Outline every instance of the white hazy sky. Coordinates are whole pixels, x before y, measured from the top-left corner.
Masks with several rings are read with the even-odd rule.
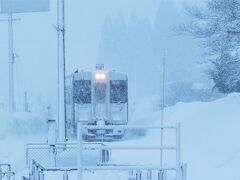
[[[16,96],[22,97],[22,92],[26,90],[38,93],[40,90],[43,94],[51,92],[54,94],[56,82],[56,65],[57,61],[56,56],[56,33],[53,27],[56,22],[56,4],[57,0],[51,0],[51,12],[47,13],[15,14],[15,17],[22,20],[14,22],[14,39],[15,51],[19,57],[16,60],[15,69],[16,67],[16,83],[15,85],[17,89]],[[66,25],[67,31],[66,39],[67,47],[66,51],[67,65],[67,72],[71,72],[77,68],[82,69],[86,68],[90,69],[94,64],[97,56],[98,44],[100,36],[101,27],[107,14],[115,18],[121,12],[127,19],[132,12],[134,12],[140,17],[147,17],[152,20],[154,19],[161,0],[66,0]],[[0,21],[0,101],[7,101],[8,83],[8,35],[7,22]],[[174,0],[179,10],[185,2],[194,4],[202,0]],[[0,18],[3,19],[7,17],[1,14]]]

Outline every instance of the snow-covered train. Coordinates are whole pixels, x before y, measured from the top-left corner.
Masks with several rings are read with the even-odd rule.
[[[126,125],[128,122],[128,79],[126,74],[113,71],[108,72],[104,70],[104,65],[97,65],[95,71],[91,72],[77,71],[66,78],[66,137],[69,139],[75,139],[77,132],[77,122],[80,122],[84,125]],[[86,140],[107,139],[119,139],[124,136],[126,130],[120,129],[98,130],[94,130],[86,129],[83,133],[83,135]]]

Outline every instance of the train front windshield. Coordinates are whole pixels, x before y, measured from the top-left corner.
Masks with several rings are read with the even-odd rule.
[[[73,97],[74,103],[79,104],[90,104],[91,102],[91,81],[89,80],[75,80],[74,83],[73,93]]]
[[[127,81],[125,80],[111,80],[110,83],[110,102],[113,103],[127,103],[128,97]]]
[[[107,84],[104,82],[95,82],[94,85],[94,110],[93,108],[95,118],[100,119],[106,119],[107,117]]]
[[[107,87],[106,83],[102,83],[96,82],[94,85],[94,96],[95,96],[94,98],[96,103],[104,103],[106,102],[107,94]]]

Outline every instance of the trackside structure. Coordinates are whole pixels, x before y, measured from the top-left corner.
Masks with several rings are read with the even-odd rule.
[[[171,179],[182,180],[186,180],[186,174],[187,168],[186,164],[183,164],[181,160],[181,127],[179,123],[174,126],[158,126],[122,125],[121,127],[117,126],[92,125],[88,126],[84,125],[80,122],[77,123],[77,140],[75,141],[63,143],[59,143],[54,139],[48,139],[48,143],[26,144],[26,165],[29,169],[29,177],[23,177],[23,180],[48,180],[45,175],[50,173],[57,172],[61,174],[63,180],[70,180],[70,176],[73,172],[77,176],[73,179],[84,180],[87,172],[104,172],[108,173],[114,171],[128,174],[127,175],[127,180],[166,180]],[[160,132],[163,131],[172,131],[175,135],[175,144],[172,146],[145,146],[136,144],[124,145],[124,143],[116,145],[116,142],[86,142],[83,138],[83,133],[85,129],[96,130],[100,129],[103,130],[114,129],[117,128],[126,129],[126,131],[133,130],[156,130]],[[129,150],[144,151],[151,153],[152,149],[159,151],[159,155],[165,152],[173,152],[175,161],[174,165],[168,166],[166,162],[160,162],[156,165],[152,165],[133,163],[122,164],[116,160],[111,160],[111,154],[115,151],[124,151],[125,153]],[[53,132],[56,132],[53,123],[56,122],[51,120],[49,127],[49,137],[54,137]],[[94,156],[95,161],[89,164],[87,161],[88,156]],[[156,144],[160,144],[157,141]]]
[[[181,135],[180,127],[180,123],[175,126],[136,126],[132,125],[122,126],[121,127],[117,126],[82,126],[81,123],[78,123],[78,178],[79,180],[83,179],[83,171],[90,170],[96,171],[100,170],[113,171],[117,171],[124,170],[132,172],[135,171],[137,176],[134,178],[140,180],[143,172],[145,171],[149,172],[147,174],[149,180],[153,179],[152,178],[153,171],[158,171],[158,180],[163,180],[165,174],[169,171],[175,171],[176,175],[176,180],[186,180],[186,164],[183,165],[181,162],[181,150],[180,133]],[[113,146],[109,145],[104,147],[99,147],[100,150],[105,150],[110,151],[115,149],[122,150],[129,150],[133,149],[140,150],[158,150],[162,153],[164,151],[175,151],[176,157],[175,166],[161,166],[162,162],[159,162],[158,166],[131,165],[124,165],[124,166],[116,164],[109,164],[106,166],[84,166],[82,163],[83,146],[82,135],[82,131],[85,129],[105,129],[103,130],[111,129],[115,128],[121,128],[126,130],[135,129],[143,129],[147,130],[152,129],[157,129],[161,131],[170,130],[174,130],[175,132],[176,142],[175,146],[148,146],[150,147],[144,146]]]

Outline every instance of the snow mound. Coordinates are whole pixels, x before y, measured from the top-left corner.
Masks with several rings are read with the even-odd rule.
[[[154,123],[154,119],[155,121],[159,115],[159,111],[161,108],[161,98],[158,96],[151,96],[149,97],[143,98],[139,100],[133,104],[131,109],[130,110],[130,117],[129,124],[140,125],[149,125]]]
[[[240,165],[240,143],[239,139],[240,135],[240,94],[234,93],[220,99],[210,102],[206,102],[178,103],[174,106],[165,108],[164,117],[164,121],[165,125],[173,125],[179,122],[181,123],[182,141],[182,160],[188,164],[188,179],[203,180],[213,179],[224,180],[228,179],[235,180],[240,180],[240,172],[238,168]],[[154,124],[160,124],[161,116],[161,111],[156,109],[154,106],[160,100],[154,97],[143,99],[135,104],[135,109],[131,121],[132,124],[143,124],[147,125]],[[143,139],[144,142],[151,142],[159,139],[159,133],[148,131]],[[170,139],[165,139],[165,143],[169,143]]]
[[[172,124],[177,122],[181,122],[182,128],[182,148],[183,160],[187,162],[189,167],[188,172],[189,179],[201,180],[204,179],[213,179],[224,180],[228,179],[235,180],[240,179],[240,173],[238,169],[240,165],[240,142],[238,138],[240,135],[240,109],[239,111],[240,103],[240,94],[231,94],[226,97],[212,102],[204,103],[200,102],[186,103],[178,103],[176,106],[166,109],[166,118],[165,122],[168,124]]]
[[[182,129],[182,161],[188,163],[188,179],[201,180],[224,180],[228,179],[233,180],[240,180],[240,174],[239,168],[240,164],[240,142],[238,138],[240,135],[240,109],[240,94],[231,94],[226,97],[212,102],[205,102],[179,103],[172,107],[165,108],[165,125],[172,125],[181,122]],[[33,133],[41,131],[41,127],[44,129],[45,120],[43,120],[36,115],[21,113],[8,114],[3,112],[0,116],[1,125],[0,128],[0,135],[3,131],[16,134]],[[159,100],[156,96],[143,99],[135,104],[135,108],[131,116],[130,124],[159,124],[161,117],[161,112],[158,105]],[[11,139],[9,137],[4,140],[0,139],[3,144],[7,144],[11,152],[4,148],[0,149],[0,161],[7,162],[23,162],[24,152],[15,153],[15,149],[21,142],[15,137]],[[125,143],[143,145],[159,142],[160,137],[158,133],[147,131],[146,135],[141,138],[132,139],[115,143]],[[145,162],[158,158],[152,154],[146,154],[140,157],[147,159]],[[165,138],[163,143],[168,143],[171,139]],[[131,156],[133,159],[135,154],[140,153],[139,150]],[[38,135],[31,134],[31,139]],[[116,157],[123,159],[118,153]],[[125,158],[130,159],[129,156],[124,155]],[[28,139],[24,139],[24,142],[29,142]],[[113,179],[111,176],[105,179]]]

